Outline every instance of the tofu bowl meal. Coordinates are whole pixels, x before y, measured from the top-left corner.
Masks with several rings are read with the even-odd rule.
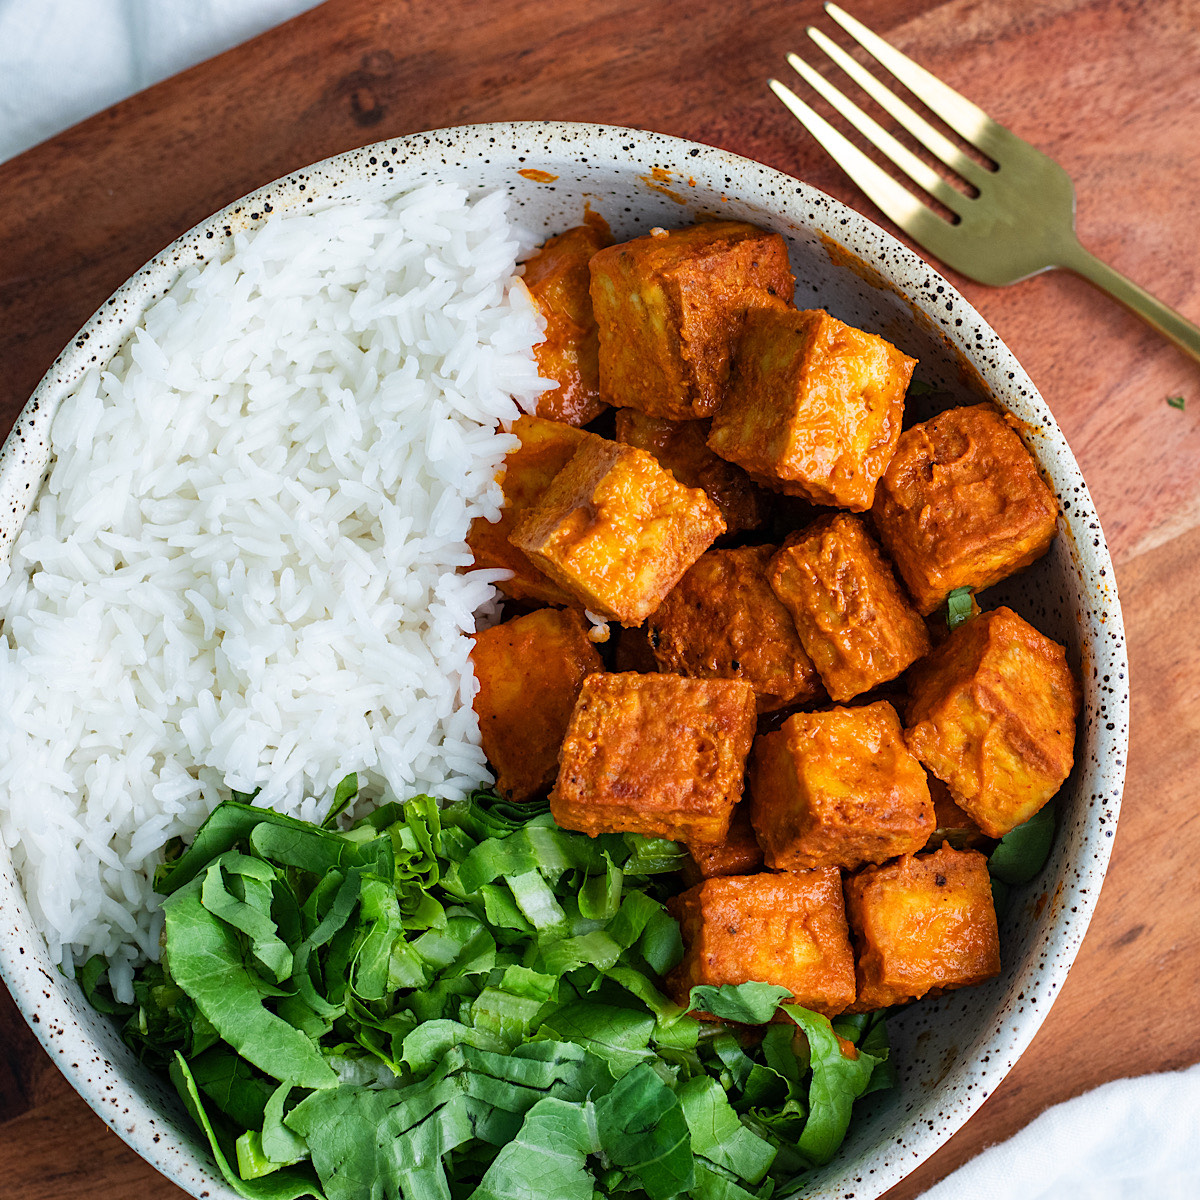
[[[434,131],[362,148],[281,179],[198,225],[141,270],[81,330],[31,397],[0,457],[0,975],[53,1060],[107,1124],[172,1181],[197,1197],[697,1197],[877,1197],[935,1151],[994,1090],[1037,1032],[1076,955],[1101,888],[1119,812],[1128,735],[1127,659],[1111,564],[1086,486],[1047,405],[1005,346],[948,282],[868,220],[793,178],[713,148],[627,128],[525,122]]]

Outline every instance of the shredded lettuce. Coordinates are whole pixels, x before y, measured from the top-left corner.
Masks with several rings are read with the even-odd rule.
[[[890,1082],[885,1025],[874,1015],[829,1021],[794,1004],[786,989],[758,983],[692,989],[687,1010],[664,993],[663,978],[683,957],[679,928],[663,905],[685,851],[674,843],[628,835],[587,836],[557,828],[544,805],[513,806],[484,791],[441,810],[429,796],[384,806],[345,830],[336,826],[358,787],[353,775],[341,783],[321,824],[300,822],[236,799],[218,806],[189,847],[158,871],[165,915],[164,959],[138,973],[133,1006],[118,1005],[103,983],[103,960],[91,960],[79,973],[88,999],[124,1024],[124,1036],[146,1061],[168,1071],[231,1187],[252,1200],[376,1200],[534,1200],[629,1196],[633,1200],[766,1200],[833,1155],[845,1134],[855,1099]]]

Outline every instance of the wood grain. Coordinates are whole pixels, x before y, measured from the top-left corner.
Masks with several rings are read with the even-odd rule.
[[[631,0],[467,0],[331,0],[278,30],[115,106],[0,168],[0,420],[6,430],[37,380],[81,323],[131,272],[193,223],[245,192],[307,162],[371,141],[422,129],[486,120],[558,118],[636,125],[719,145],[793,174],[881,219],[763,88],[810,22],[835,32],[813,0],[677,0],[654,4]],[[976,1116],[937,1155],[889,1193],[889,1200],[907,1200],[988,1144],[1008,1137],[1045,1107],[1109,1079],[1187,1065],[1200,1059],[1200,889],[1183,885],[1200,857],[1200,786],[1192,749],[1200,742],[1200,627],[1191,616],[1200,582],[1200,369],[1077,278],[1057,272],[999,291],[953,279],[1006,340],[1047,398],[1089,481],[1116,563],[1131,653],[1133,721],[1125,804],[1109,875],[1088,937],[1065,987],[1031,1048]],[[1200,8],[1194,0],[948,0],[861,0],[854,13],[1064,165],[1078,184],[1080,234],[1088,246],[1195,320],[1200,319],[1200,266],[1193,233],[1200,224]],[[8,1200],[182,1196],[105,1128],[56,1072],[0,988],[0,1192]],[[1172,394],[1188,398],[1185,413],[1165,405]]]

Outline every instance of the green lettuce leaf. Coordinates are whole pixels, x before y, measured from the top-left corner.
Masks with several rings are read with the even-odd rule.
[[[724,984],[719,986],[701,985],[692,988],[689,995],[689,1010],[709,1013],[725,1020],[755,1025],[765,1024],[771,1020],[781,1003],[791,999],[792,994],[787,988],[758,982],[748,982],[737,985]]]
[[[237,1159],[231,1132],[219,1120],[208,1115],[186,1061],[177,1051],[170,1066],[170,1075],[189,1114],[205,1135],[219,1170],[232,1189],[247,1200],[297,1200],[301,1197],[310,1196],[323,1200],[323,1192],[311,1172],[301,1169],[287,1169],[272,1173],[261,1179],[244,1179],[230,1164]]]
[[[804,1032],[809,1044],[811,1079],[808,1094],[808,1116],[797,1144],[800,1152],[814,1165],[822,1165],[832,1158],[843,1140],[850,1121],[852,1104],[866,1091],[879,1058],[857,1048],[852,1056],[845,1052],[828,1019],[795,1005],[784,1005],[783,1010]]]
[[[516,1137],[502,1148],[471,1195],[471,1200],[582,1200],[593,1200],[595,1180],[587,1168],[587,1155],[597,1150],[586,1110],[581,1106],[548,1097],[540,1101],[527,1114]]]
[[[1052,801],[1027,821],[1012,830],[1002,838],[988,858],[988,869],[993,878],[1008,886],[1017,886],[1031,881],[1042,869],[1049,855],[1056,826],[1056,807]]]
[[[622,1076],[608,1093],[595,1102],[595,1120],[600,1146],[607,1160],[634,1177],[651,1200],[667,1200],[691,1189],[694,1181],[693,1157],[688,1126],[679,1099],[650,1064],[641,1064]]]
[[[776,1158],[777,1150],[741,1122],[718,1081],[707,1075],[693,1077],[680,1086],[678,1095],[690,1134],[693,1152],[748,1183],[757,1184],[763,1179]]]
[[[335,828],[338,817],[351,805],[359,790],[357,773],[351,773],[342,779],[338,784],[328,812],[319,825],[324,829]]]
[[[193,1000],[201,1014],[237,1053],[271,1077],[303,1087],[322,1088],[336,1086],[337,1078],[309,1038],[265,1008],[263,984],[248,971],[232,929],[202,906],[200,880],[195,880],[174,894],[164,905],[169,970],[176,983]]]

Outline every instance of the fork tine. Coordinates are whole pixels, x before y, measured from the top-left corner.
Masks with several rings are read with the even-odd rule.
[[[849,76],[928,150],[959,175],[978,188],[990,172],[968,156],[820,30],[810,27],[806,30],[811,39]]]
[[[992,119],[980,108],[893,47],[830,0],[826,1],[825,8],[830,17],[898,79],[932,111],[967,141],[986,153],[991,153],[1009,132]]]
[[[771,78],[768,86],[851,179],[897,225],[936,254],[946,235],[954,228],[903,187],[780,81]]]
[[[961,214],[970,200],[913,154],[828,80],[797,55],[788,54],[788,62],[836,111],[848,121],[870,142],[926,192],[952,211]]]

